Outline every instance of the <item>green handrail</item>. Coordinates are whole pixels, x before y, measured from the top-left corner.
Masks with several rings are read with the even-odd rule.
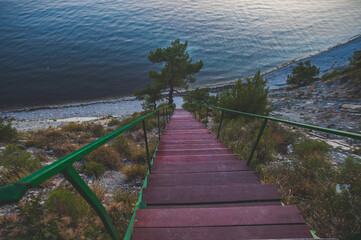
[[[119,238],[109,217],[100,201],[72,166],[73,163],[127,130],[134,125],[140,122],[143,122],[143,129],[145,134],[146,149],[147,147],[147,141],[145,124],[145,120],[149,117],[157,113],[159,119],[159,111],[162,110],[168,114],[168,108],[173,107],[174,103],[165,107],[159,108],[148,114],[105,136],[89,144],[66,156],[43,168],[22,179],[15,183],[0,188],[0,205],[10,203],[15,203],[19,201],[29,189],[37,186],[58,173],[62,173],[65,177],[98,214],[111,238],[114,239],[119,239]],[[149,165],[149,152],[147,148],[148,167]],[[168,120],[168,116],[164,116],[164,120]],[[160,123],[158,119],[158,128]]]
[[[260,119],[264,119],[264,121],[261,127],[256,140],[254,144],[247,162],[247,165],[249,165],[253,157],[253,155],[255,151],[263,133],[263,131],[268,121],[269,120],[299,127],[314,130],[346,137],[349,137],[355,139],[361,140],[361,134],[344,131],[327,128],[296,122],[291,121],[267,116],[254,114],[223,108],[205,104],[201,104],[207,107],[207,109],[210,108],[216,109],[221,111],[221,118],[218,129],[217,134],[217,138],[219,138],[220,134],[224,111],[230,112],[246,116],[260,118]],[[207,116],[206,117],[208,122],[208,110],[207,112]]]

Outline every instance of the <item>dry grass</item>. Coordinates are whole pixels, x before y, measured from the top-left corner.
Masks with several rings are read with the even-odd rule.
[[[119,153],[112,147],[110,146],[101,146],[90,153],[87,157],[90,161],[92,161],[104,164],[108,169],[117,170],[121,168],[122,164]]]
[[[133,181],[140,178],[143,179],[144,179],[147,173],[148,169],[147,165],[134,165],[132,166],[128,166],[123,168],[122,170],[126,176],[128,181]]]

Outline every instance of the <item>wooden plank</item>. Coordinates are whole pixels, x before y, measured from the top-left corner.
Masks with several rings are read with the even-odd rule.
[[[201,204],[191,205],[193,204],[187,205],[147,205],[147,209],[164,209],[185,208],[213,208],[234,207],[242,207],[263,206],[282,206],[280,201],[276,201],[263,201],[251,202],[231,203],[225,203],[205,204]]]
[[[170,150],[158,150],[156,154],[158,156],[171,156],[190,155],[216,155],[229,154],[233,153],[228,149],[224,148],[214,148],[216,149],[210,148],[206,148],[202,149],[193,149],[187,150],[189,149]]]
[[[201,186],[210,185],[218,185],[242,183],[259,183],[259,179],[256,173],[252,171],[241,171],[237,172],[222,172],[200,173],[193,173],[171,174],[150,174],[148,177],[148,187],[173,186],[190,186],[203,185]]]
[[[211,139],[215,139],[217,138],[213,135],[209,133],[207,135],[207,133],[205,134],[200,134],[194,135],[190,134],[184,135],[171,135],[173,134],[166,135],[161,137],[162,140],[195,140],[200,140],[207,139],[207,140]]]
[[[258,207],[239,207],[217,208],[194,208],[172,209],[140,209],[136,211],[134,227],[199,227],[222,226],[239,226],[262,225],[302,224],[306,223],[305,222],[298,209],[296,206],[260,206]]]
[[[165,141],[161,140],[159,144],[160,146],[165,145],[170,145],[187,144],[219,144],[220,142],[216,139],[208,139],[210,140],[205,139],[201,140],[196,140],[192,139],[190,140],[169,140]]]
[[[197,155],[187,156],[183,155],[177,156],[157,156],[154,158],[154,162],[157,163],[181,163],[202,162],[212,162],[233,161],[239,161],[237,156],[233,154],[224,154],[220,155]]]
[[[172,187],[148,187],[143,190],[143,201],[150,205],[173,204],[173,205],[180,204],[191,204],[214,203],[219,203],[221,202],[226,203],[247,202],[267,200],[281,200],[275,185],[271,184],[233,184],[231,185],[226,185],[222,186],[218,185],[214,186],[188,186],[178,187],[180,186]]]
[[[224,144],[216,142],[208,143],[209,144],[201,142],[200,143],[182,144],[162,144],[158,146],[158,151],[163,150],[182,149],[186,149],[190,150],[193,149],[212,148],[225,148]]]
[[[173,163],[159,164],[155,162],[152,167],[152,174],[156,174],[187,173],[212,172],[233,171],[250,171],[249,167],[246,165],[246,161],[225,161],[221,162],[210,162],[206,163],[202,162],[188,163]]]
[[[177,240],[217,240],[224,239],[228,240],[251,239],[287,239],[302,238],[313,239],[310,232],[305,224],[299,224],[295,225],[288,225],[254,226],[243,226],[221,227],[212,227],[190,228],[134,228],[132,240],[148,239],[146,240],[170,240],[168,239]]]
[[[177,130],[169,129],[165,130],[165,131],[164,135],[171,134],[191,134],[208,133],[209,135],[210,131],[208,129],[204,128],[201,128],[197,129],[189,129],[191,130],[187,129]]]

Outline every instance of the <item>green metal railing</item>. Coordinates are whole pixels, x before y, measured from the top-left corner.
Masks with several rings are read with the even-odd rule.
[[[201,106],[206,106],[206,127],[208,124],[208,118],[209,108],[217,109],[221,111],[221,115],[219,124],[217,132],[217,138],[221,137],[220,136],[221,129],[224,113],[224,111],[238,114],[249,117],[255,117],[263,120],[263,122],[260,129],[255,142],[253,145],[252,149],[247,161],[247,165],[249,165],[257,148],[259,142],[262,136],[264,130],[269,120],[271,121],[278,122],[299,127],[318,131],[337,135],[351,138],[361,140],[361,134],[332,129],[317,126],[306,124],[271,117],[238,111],[219,107],[214,106],[205,104],[200,104],[198,110],[199,108],[199,117],[200,119]],[[195,109],[193,107],[193,112]]]
[[[148,170],[148,175],[151,171],[151,166],[154,159],[150,160],[149,155],[148,143],[146,131],[146,119],[157,113],[158,121],[158,128],[159,140],[161,132],[160,129],[160,111],[162,111],[165,122],[168,124],[170,111],[167,109],[173,108],[173,104],[157,109],[150,113],[103,137],[89,144],[66,156],[24,178],[15,183],[0,188],[0,204],[15,203],[21,200],[21,199],[29,189],[34,188],[48,179],[61,172],[64,176],[97,213],[104,225],[107,232],[108,232],[112,239],[120,239],[105,209],[100,201],[80,176],[72,165],[72,164],[91,152],[127,130],[136,124],[142,122],[147,156]],[[141,198],[142,194],[140,194],[136,208],[138,210],[141,205]],[[142,189],[146,187],[147,177],[146,178]],[[130,231],[128,227],[127,235],[132,232],[132,226]]]

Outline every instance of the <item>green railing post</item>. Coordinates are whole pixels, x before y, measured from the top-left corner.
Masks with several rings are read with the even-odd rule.
[[[208,113],[209,109],[207,105],[206,108],[206,121],[205,126],[208,127],[208,115],[209,111]]]
[[[157,114],[158,120],[157,118],[158,122],[158,138],[160,142],[160,139],[161,135],[160,137],[161,132],[160,127],[160,114],[158,110]]]
[[[222,109],[221,111],[221,117],[218,130],[217,135],[217,139],[219,139],[221,127],[223,118],[224,111]]]
[[[199,109],[198,107],[199,114],[198,112],[199,120],[201,120],[201,104],[199,104]]]
[[[143,127],[145,142],[146,151],[147,155],[147,160],[149,171],[150,172],[151,172],[151,168],[149,156],[149,151],[147,138],[146,127],[145,123],[145,119],[143,119]]]
[[[267,117],[263,122],[258,135],[256,140],[251,151],[251,153],[247,162],[247,165],[249,165],[253,157],[255,151],[262,135],[265,127],[268,121]]]
[[[62,172],[64,176],[72,185],[97,213],[104,225],[107,232],[108,232],[112,239],[120,240],[118,239],[120,239],[105,209],[100,201],[92,191],[89,187],[79,175],[75,169],[71,166],[65,168]]]
[[[164,110],[163,108],[163,115],[164,127],[165,129],[166,121],[165,108]]]

